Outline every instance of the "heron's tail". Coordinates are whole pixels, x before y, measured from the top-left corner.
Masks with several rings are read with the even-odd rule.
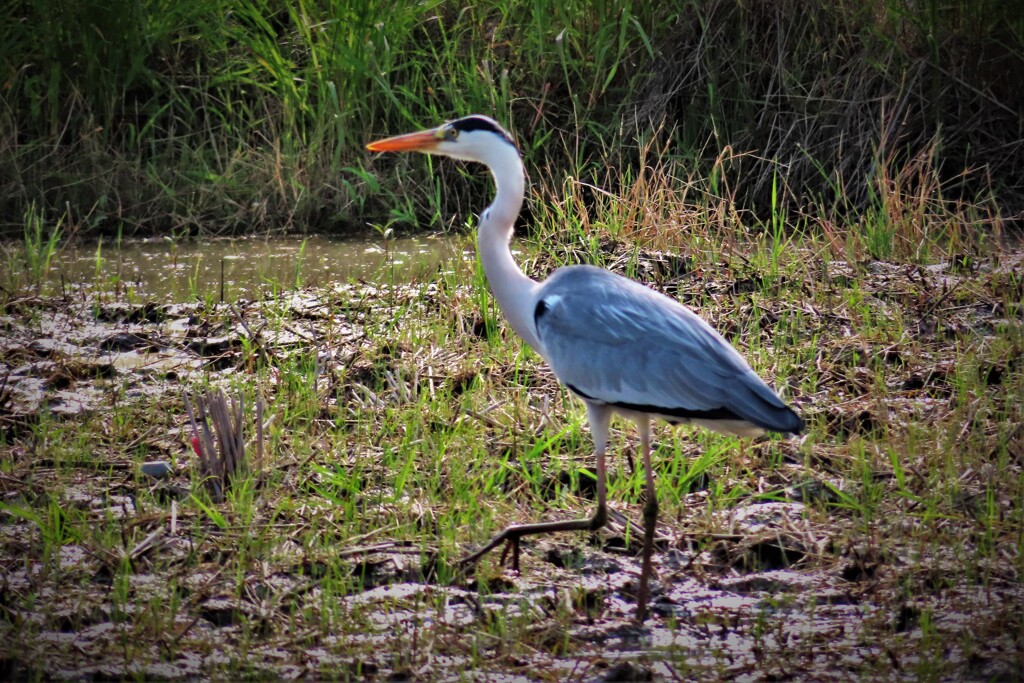
[[[805,429],[805,421],[751,370],[744,385],[737,390],[732,408],[742,418],[768,431],[782,433],[799,434]]]

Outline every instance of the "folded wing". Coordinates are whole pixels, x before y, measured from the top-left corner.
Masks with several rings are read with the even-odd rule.
[[[686,421],[711,422],[742,421],[763,430],[798,433],[804,422],[758,377],[738,352],[709,325],[683,305],[646,287],[608,271],[589,266],[574,266],[558,270],[543,284],[534,312],[534,320],[542,351],[559,380],[586,399],[622,408]]]

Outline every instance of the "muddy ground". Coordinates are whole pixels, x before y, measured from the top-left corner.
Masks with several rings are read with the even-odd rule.
[[[60,679],[325,678],[389,680],[987,680],[1021,680],[1024,660],[1021,395],[1022,254],[948,261],[931,266],[823,261],[808,266],[808,281],[782,283],[786,304],[749,306],[749,293],[764,291],[763,273],[729,264],[694,272],[685,259],[648,252],[639,259],[638,277],[695,304],[724,332],[755,315],[768,338],[783,308],[802,305],[803,338],[773,341],[816,347],[816,381],[797,390],[796,402],[812,429],[801,440],[726,444],[742,469],[743,492],[725,506],[708,502],[732,484],[728,472],[695,484],[661,520],[653,617],[641,627],[633,623],[639,542],[626,520],[639,518],[640,500],[612,500],[612,524],[591,538],[569,534],[525,541],[520,575],[486,560],[480,576],[454,576],[429,540],[432,511],[416,501],[381,499],[363,537],[348,538],[333,554],[288,540],[331,514],[332,506],[305,483],[324,474],[311,466],[377,456],[372,448],[309,455],[292,445],[303,433],[281,434],[253,475],[258,498],[247,524],[224,502],[224,525],[196,503],[201,488],[182,399],[183,388],[257,377],[269,405],[286,387],[280,378],[296,355],[315,360],[317,421],[343,422],[353,411],[401,404],[413,378],[495,396],[524,387],[541,402],[558,391],[539,363],[524,374],[455,349],[418,348],[408,339],[389,342],[396,316],[442,317],[484,345],[488,332],[470,287],[427,281],[386,288],[359,284],[300,290],[262,301],[164,303],[81,289],[48,296],[8,295],[0,312],[0,636],[0,677]],[[584,445],[575,464],[560,457],[549,462],[552,482],[571,483],[583,507],[591,493],[570,471],[591,461]],[[970,456],[937,464],[914,424],[950,436],[933,443],[963,443]],[[270,535],[257,557],[239,558],[239,537],[257,528]],[[900,335],[865,335],[864,313],[900,321]],[[302,505],[281,514],[263,471]],[[391,518],[424,519],[425,531],[395,534]],[[454,531],[463,552],[479,537],[468,528]],[[508,430],[496,423],[493,437],[504,444]],[[488,421],[489,414],[469,410],[464,419]],[[911,433],[921,446],[897,447]],[[522,431],[536,426],[536,415],[523,418]],[[347,575],[344,591],[328,580]]]

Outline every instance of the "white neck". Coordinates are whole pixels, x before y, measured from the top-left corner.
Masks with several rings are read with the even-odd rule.
[[[511,145],[500,145],[483,161],[490,169],[495,181],[496,193],[494,201],[481,215],[477,238],[478,254],[495,299],[514,330],[535,350],[542,352],[534,331],[533,314],[534,296],[538,283],[526,276],[514,260],[509,245],[513,234],[514,224],[522,206],[525,190],[525,177],[523,165],[517,150]]]

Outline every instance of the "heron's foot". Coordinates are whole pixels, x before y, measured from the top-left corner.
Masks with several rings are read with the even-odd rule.
[[[512,561],[510,566],[513,571],[520,572],[520,549],[519,536],[509,536],[507,540],[498,566],[503,566],[508,556],[510,549],[512,552]]]
[[[519,571],[520,539],[527,535],[569,531],[593,531],[604,525],[607,520],[607,512],[603,503],[600,503],[593,517],[579,520],[573,520],[514,525],[508,527],[494,537],[480,549],[461,560],[459,564],[460,568],[465,568],[474,564],[487,553],[502,544],[507,543],[501,559],[502,565],[511,549],[512,554],[511,566],[515,571]]]
[[[503,565],[511,548],[512,552],[512,567],[515,571],[519,571],[519,556],[520,552],[519,540],[521,536],[515,527],[509,527],[500,533],[479,550],[463,558],[459,563],[460,568],[464,569],[473,566],[486,554],[503,543],[506,544],[499,563]]]

